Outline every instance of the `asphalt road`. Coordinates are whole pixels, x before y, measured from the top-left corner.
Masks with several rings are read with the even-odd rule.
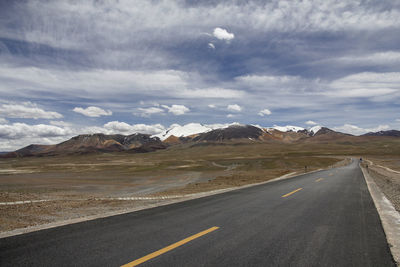
[[[357,162],[353,162],[350,166],[308,174],[294,178],[171,205],[31,233],[7,238],[0,239],[0,266],[120,266],[141,258],[143,262],[140,266],[395,266],[392,259],[378,215]],[[167,247],[166,249],[143,259],[142,257]],[[207,229],[211,229],[201,236],[193,236]],[[185,239],[192,236],[190,242]]]

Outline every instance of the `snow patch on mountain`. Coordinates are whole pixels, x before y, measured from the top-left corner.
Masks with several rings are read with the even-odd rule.
[[[318,126],[320,125],[312,127],[309,129],[309,132],[312,133],[310,134],[314,136],[318,131],[322,129],[322,126]]]
[[[178,124],[172,124],[168,129],[161,133],[156,135],[151,136],[156,137],[160,138],[163,142],[165,140],[172,135],[178,137],[184,137],[196,134],[209,132],[209,131],[217,129],[226,128],[230,126],[237,125],[242,125],[234,121],[234,123],[226,124],[210,124],[190,123],[182,126]]]
[[[285,126],[281,126],[273,125],[275,126],[271,128],[278,130],[282,132],[288,132],[292,131],[293,132],[297,132],[305,130],[304,128],[296,126],[291,126],[289,125]]]

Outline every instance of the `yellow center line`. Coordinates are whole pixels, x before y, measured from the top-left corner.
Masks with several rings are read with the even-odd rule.
[[[315,181],[315,182],[319,182],[323,180],[323,178],[320,178]]]
[[[299,188],[295,190],[282,196],[283,197],[287,197],[303,189],[304,188]]]
[[[220,228],[218,227],[212,227],[208,229],[191,236],[173,244],[154,252],[136,260],[121,266],[122,267],[129,267],[136,266],[149,260],[167,252],[176,248],[195,239],[207,234]]]

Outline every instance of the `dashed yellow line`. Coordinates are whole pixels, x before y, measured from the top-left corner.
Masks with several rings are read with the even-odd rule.
[[[191,236],[173,244],[154,252],[136,260],[121,266],[122,267],[129,267],[136,266],[149,260],[167,252],[176,248],[195,239],[214,231],[220,228],[218,227],[212,227],[208,229]]]
[[[319,182],[323,180],[323,178],[318,178],[320,179],[315,180],[315,182]]]
[[[299,188],[295,190],[282,196],[284,198],[289,196],[303,189],[304,188]]]

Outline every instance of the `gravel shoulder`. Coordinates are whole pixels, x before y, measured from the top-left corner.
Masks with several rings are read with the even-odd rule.
[[[374,180],[384,194],[391,202],[397,211],[400,212],[400,175],[397,171],[381,165],[375,164],[375,161],[367,159],[363,164],[364,168],[368,164],[368,171],[370,175]]]

